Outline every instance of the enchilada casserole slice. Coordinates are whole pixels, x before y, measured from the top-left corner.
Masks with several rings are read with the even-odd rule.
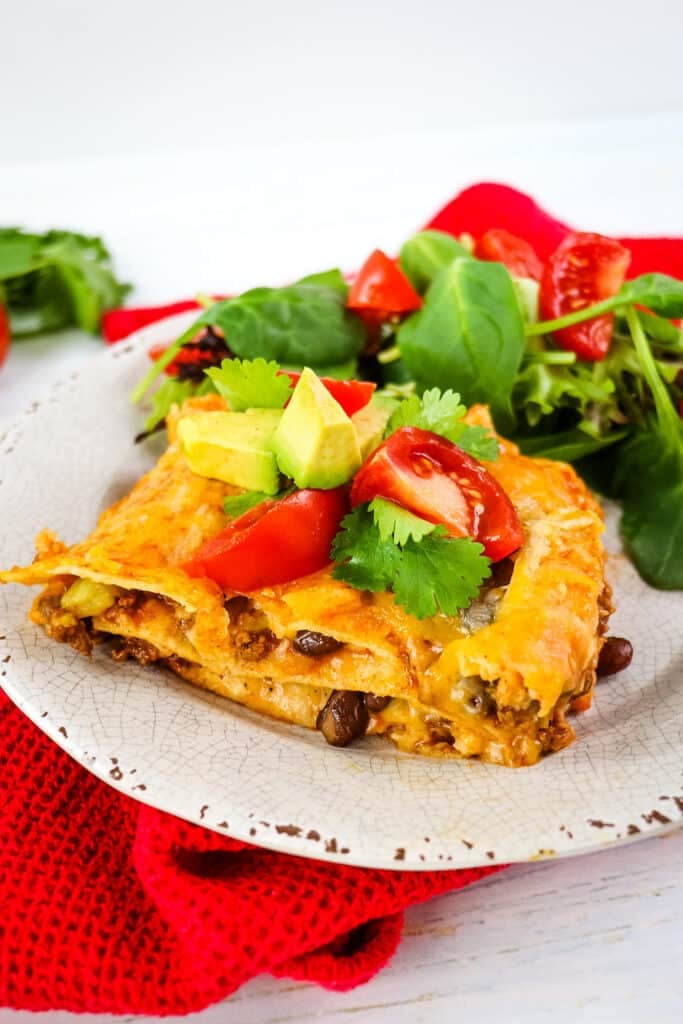
[[[209,578],[192,577],[182,568],[202,544],[227,526],[223,500],[237,489],[191,471],[178,437],[178,420],[226,407],[215,394],[174,409],[168,421],[169,446],[154,468],[124,498],[104,513],[89,539],[68,548],[47,531],[39,536],[34,564],[0,573],[0,583],[43,584],[30,616],[51,637],[89,654],[95,642],[110,641],[112,658],[168,667],[184,679],[262,713],[301,726],[320,729],[329,741],[341,745],[362,734],[386,736],[403,752],[440,757],[476,758],[508,766],[530,765],[571,742],[575,734],[565,716],[572,703],[590,694],[610,608],[610,590],[605,580],[601,509],[571,467],[562,463],[524,457],[513,444],[500,440],[500,456],[486,468],[509,496],[525,536],[519,551],[495,564],[474,602],[456,615],[437,614],[418,620],[395,602],[392,593],[361,591],[334,577],[330,566],[296,580],[242,593],[221,588]],[[491,427],[486,410],[475,406],[466,416],[468,422]]]

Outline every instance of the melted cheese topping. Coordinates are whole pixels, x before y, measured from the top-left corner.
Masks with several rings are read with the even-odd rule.
[[[249,595],[262,633],[273,637],[257,647],[258,661],[238,643],[224,595],[212,581],[191,579],[180,567],[203,541],[216,534],[228,522],[222,510],[223,497],[235,489],[192,474],[174,438],[178,412],[169,419],[170,448],[130,494],[104,513],[90,538],[68,550],[47,532],[38,539],[39,557],[31,566],[0,573],[0,582],[41,583],[83,577],[150,595],[133,609],[116,604],[93,622],[104,633],[137,638],[151,644],[183,677],[268,714],[311,727],[332,690],[355,690],[394,697],[387,710],[371,717],[370,732],[388,734],[401,749],[447,756],[477,756],[506,765],[532,763],[541,753],[571,735],[562,718],[563,708],[593,674],[600,646],[599,599],[604,583],[601,510],[569,465],[522,457],[515,446],[502,440],[500,459],[486,465],[512,499],[525,531],[525,541],[494,620],[473,632],[463,616],[416,620],[394,603],[392,595],[362,593],[333,578],[329,570]],[[299,630],[311,630],[336,638],[345,646],[321,659],[298,653],[291,644]],[[463,698],[461,680],[476,680],[496,709],[473,710]],[[213,397],[186,403],[181,415],[191,415],[193,410],[224,407],[221,398]],[[491,425],[485,410],[477,406],[468,413],[469,421]],[[37,599],[33,619],[47,627],[47,613]]]

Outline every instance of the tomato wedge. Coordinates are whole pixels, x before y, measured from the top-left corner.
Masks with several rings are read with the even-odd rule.
[[[351,416],[369,403],[376,388],[376,384],[370,381],[348,380],[339,380],[321,376],[320,380],[326,389],[338,403],[347,415]],[[280,371],[290,377],[295,387],[302,374],[293,371]]]
[[[10,334],[9,319],[4,305],[0,301],[0,367],[4,362],[8,354],[10,343]]]
[[[379,325],[392,317],[407,314],[421,308],[422,300],[398,265],[383,252],[378,249],[373,251],[365,262],[351,285],[346,305],[362,318],[370,330],[376,329]]]
[[[357,474],[351,490],[351,504],[355,506],[378,497],[393,501],[409,511],[431,522],[443,524],[452,537],[471,536],[483,544],[487,556],[495,562],[517,550],[523,542],[523,531],[512,503],[493,476],[479,463],[449,441],[431,432],[412,427],[405,427],[398,430],[372,454]]]
[[[554,319],[573,312],[615,295],[623,283],[630,260],[630,253],[617,240],[594,233],[571,233],[558,247],[546,264],[541,280],[539,299],[540,319]],[[564,349],[575,352],[578,357],[590,361],[598,361],[604,359],[609,349],[613,331],[614,314],[610,313],[554,332],[554,340]]]
[[[519,277],[525,277],[540,280],[543,270],[543,266],[531,244],[523,239],[516,236],[504,229],[492,229],[485,232],[476,242],[474,248],[474,254],[478,259],[503,263],[510,273]]]
[[[224,589],[246,592],[294,580],[319,570],[329,563],[332,541],[349,506],[345,487],[331,490],[302,489],[283,499],[263,502],[232,522],[215,537],[207,541],[183,567],[191,577],[210,577]]]

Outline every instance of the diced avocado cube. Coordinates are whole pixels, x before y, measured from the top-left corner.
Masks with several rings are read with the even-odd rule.
[[[283,414],[281,410],[256,409],[238,413],[218,411],[203,412],[182,418],[178,424],[178,435],[190,469],[196,474],[247,489],[261,491],[267,494],[276,494],[280,486],[278,466],[270,445],[274,432]]]
[[[61,606],[79,618],[85,618],[102,614],[113,605],[120,590],[109,585],[86,578],[82,578],[74,582],[64,594],[61,599]]]
[[[327,489],[341,485],[350,479],[360,466],[361,456],[356,430],[351,420],[310,368],[305,368],[302,373],[273,437],[272,447],[281,471],[293,479],[297,487]]]
[[[362,459],[365,460],[382,442],[385,429],[391,414],[390,408],[371,402],[353,415],[351,419],[355,427]]]

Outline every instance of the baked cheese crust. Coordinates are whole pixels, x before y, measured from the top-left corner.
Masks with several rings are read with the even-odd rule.
[[[93,639],[121,638],[114,656],[164,664],[189,681],[270,716],[313,729],[331,695],[345,690],[384,698],[370,714],[366,733],[388,736],[404,752],[446,757],[472,757],[507,766],[527,765],[572,741],[574,733],[564,716],[573,699],[591,692],[610,607],[610,592],[605,580],[601,509],[570,465],[522,456],[516,446],[501,439],[501,456],[486,467],[508,493],[522,524],[526,539],[519,553],[507,562],[508,575],[487,581],[477,602],[459,616],[417,620],[394,603],[392,595],[363,593],[333,578],[327,569],[291,583],[262,589],[246,596],[224,593],[210,580],[190,578],[180,567],[202,543],[227,525],[222,499],[235,488],[192,474],[176,440],[177,420],[198,410],[226,407],[218,396],[191,400],[169,417],[169,448],[124,499],[105,511],[89,539],[68,548],[46,531],[37,538],[37,558],[32,565],[0,573],[0,583],[46,584],[33,606],[31,618],[51,635],[89,653]],[[61,596],[78,577],[117,587],[114,605],[92,619],[80,620],[60,606]],[[336,649],[320,657],[300,652],[293,642],[302,630],[337,640]],[[486,409],[473,406],[467,422],[492,426]]]

